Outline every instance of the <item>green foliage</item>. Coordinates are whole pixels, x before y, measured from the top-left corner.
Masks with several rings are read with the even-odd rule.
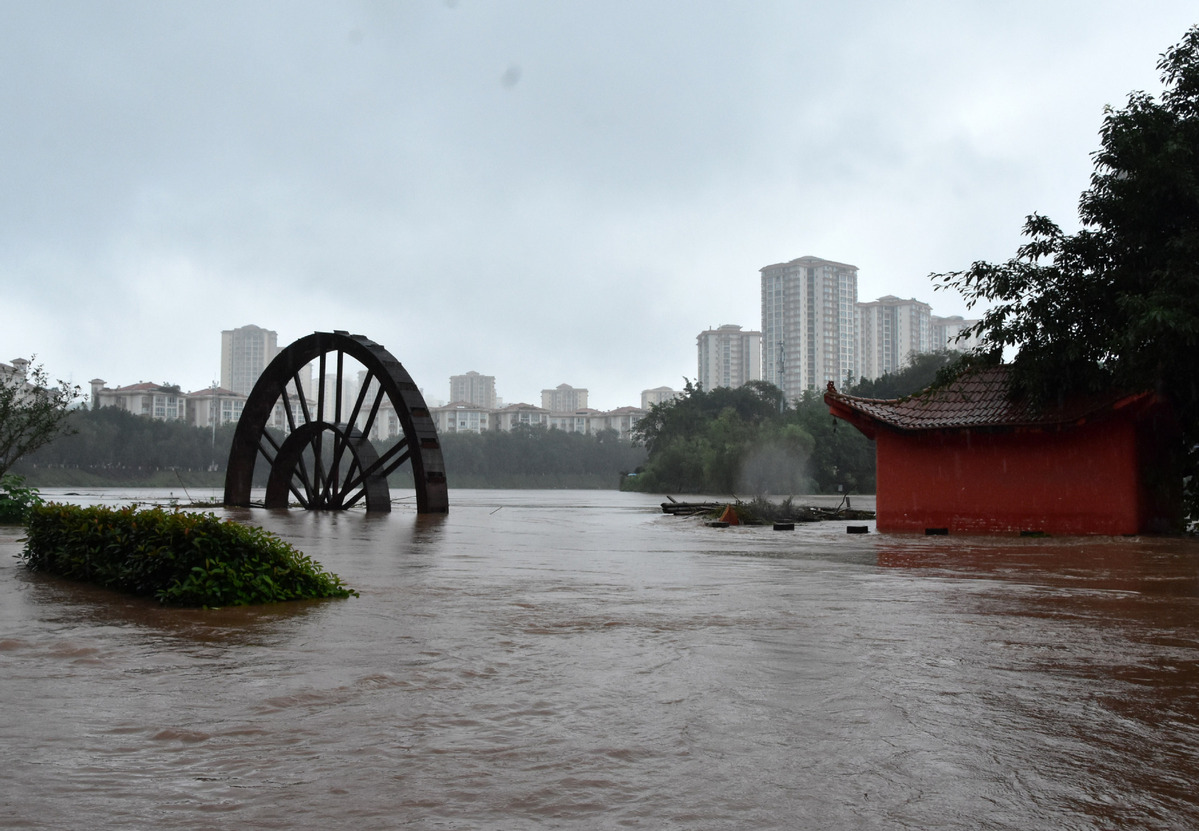
[[[67,423],[70,432],[27,457],[21,465],[22,474],[41,483],[60,480],[59,474],[47,471],[71,470],[79,472],[78,481],[87,482],[89,476],[100,476],[109,481],[149,483],[158,471],[205,471],[211,468],[225,469],[235,425],[231,424],[212,429],[196,427],[183,422],[152,419],[113,407],[78,409],[70,413]]]
[[[26,486],[22,477],[12,474],[6,474],[0,478],[0,524],[8,524],[19,525],[24,523],[29,512],[33,506],[42,504],[42,500],[37,490]]]
[[[1015,351],[1013,378],[1019,390],[1046,404],[1071,393],[1110,389],[1155,390],[1172,402],[1183,427],[1177,453],[1190,480],[1189,505],[1191,516],[1199,516],[1199,458],[1192,450],[1199,442],[1199,378],[1189,360],[1199,346],[1199,25],[1162,56],[1158,66],[1165,89],[1158,100],[1143,92],[1132,93],[1124,109],[1106,109],[1089,188],[1080,196],[1079,217],[1083,230],[1069,236],[1044,215],[1028,216],[1016,257],[1002,264],[977,262],[968,270],[932,276],[963,294],[969,305],[991,304],[974,330],[985,340],[962,364],[993,362]]]
[[[784,407],[782,391],[767,382],[754,382],[738,388],[717,388],[708,392],[687,383],[682,397],[653,407],[648,417],[638,424],[636,434],[650,452],[645,466],[627,487],[645,492],[788,494],[835,491],[840,487],[860,492],[873,490],[874,448],[857,430],[837,428],[819,396],[807,395],[792,408]]]
[[[619,438],[614,430],[605,430],[595,434],[572,433],[538,426],[517,425],[511,432],[491,431],[480,433],[447,433],[439,435],[449,483],[454,487],[478,486],[503,487],[579,486],[587,482],[598,483],[604,487],[617,488],[622,473],[633,470],[645,460],[645,450]]]
[[[877,379],[871,380],[864,379],[847,391],[854,395],[867,398],[882,399],[893,399],[906,397],[927,388],[936,381],[940,372],[947,366],[951,365],[959,356],[958,352],[946,349],[935,352],[912,355],[907,365],[903,369],[893,373],[887,373]]]
[[[738,388],[718,387],[708,392],[686,380],[682,397],[653,406],[648,415],[639,421],[634,431],[635,440],[644,445],[652,457],[659,446],[671,443],[679,437],[698,434],[703,426],[729,409],[739,422],[756,426],[773,420],[783,409],[781,390],[768,382],[754,381]]]
[[[70,407],[80,395],[80,389],[61,380],[53,387],[42,367],[31,362],[22,371],[18,368],[11,371],[0,366],[0,475],[6,473],[19,459],[52,441],[55,437],[70,429],[66,423]]]
[[[52,503],[34,507],[29,511],[26,547],[20,556],[29,568],[155,599],[170,605],[211,607],[265,603],[297,599],[358,596],[334,575],[322,571],[314,561],[271,533],[206,514],[153,509],[82,507]]]
[[[783,406],[783,392],[769,382],[755,381],[738,388],[701,389],[687,382],[682,397],[653,407],[649,415],[638,424],[634,435],[648,448],[648,460],[638,476],[625,484],[625,488],[646,492],[721,494],[873,493],[875,486],[875,446],[857,430],[830,415],[822,396],[808,391],[790,407]],[[878,398],[899,398],[925,389],[956,353],[945,351],[914,356],[907,368],[873,381],[864,381],[848,391],[855,395]]]
[[[812,493],[873,493],[875,489],[875,445],[855,428],[830,414],[822,396],[808,390],[789,413],[789,418],[812,436],[816,450],[808,462],[808,474],[812,481]]]

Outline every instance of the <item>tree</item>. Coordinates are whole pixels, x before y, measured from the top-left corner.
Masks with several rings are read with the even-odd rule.
[[[769,382],[753,381],[737,388],[719,387],[707,392],[688,381],[682,397],[655,406],[635,427],[635,439],[646,446],[649,456],[633,487],[648,492],[721,493],[801,493],[810,491],[809,458],[824,449],[815,446],[812,437],[798,422],[790,421],[782,391]]]
[[[773,420],[782,408],[783,392],[767,381],[752,381],[738,388],[720,387],[707,391],[686,379],[682,397],[651,406],[649,413],[638,422],[633,432],[635,441],[644,445],[651,455],[660,444],[668,443],[676,437],[694,434],[727,409],[731,409],[743,420],[755,425]]]
[[[64,431],[70,407],[80,396],[80,388],[59,380],[58,386],[52,387],[43,368],[29,361],[19,360],[12,367],[0,366],[0,477],[23,456],[47,444]]]
[[[872,493],[875,488],[875,445],[860,432],[831,415],[822,395],[806,390],[787,414],[787,419],[812,437],[814,449],[807,463],[807,471],[814,493]],[[911,388],[906,393],[915,392],[918,388]]]
[[[870,380],[863,379],[848,390],[851,394],[862,397],[880,399],[893,399],[911,395],[925,389],[935,382],[940,371],[955,360],[958,353],[948,349],[943,349],[935,352],[912,354],[906,367],[894,372],[889,372],[876,379]]]
[[[1081,195],[1079,207],[1080,232],[1068,235],[1046,216],[1028,216],[1016,257],[1002,264],[978,262],[965,271],[931,275],[941,286],[961,291],[969,306],[992,304],[973,329],[983,343],[953,368],[954,374],[972,364],[996,362],[1014,350],[1013,379],[1017,391],[1045,405],[1073,393],[1103,390],[1153,390],[1171,403],[1183,430],[1177,453],[1188,479],[1188,510],[1194,518],[1199,510],[1199,376],[1191,362],[1199,344],[1199,29],[1197,25],[1162,55],[1157,65],[1165,89],[1157,100],[1144,92],[1132,92],[1124,109],[1106,108],[1089,188]]]

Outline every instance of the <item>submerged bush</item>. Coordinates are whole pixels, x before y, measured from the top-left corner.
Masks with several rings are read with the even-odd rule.
[[[267,603],[295,599],[357,596],[357,592],[344,586],[338,577],[323,571],[313,560],[268,531],[217,518],[211,513],[191,513],[162,509],[83,507],[53,503],[31,507],[28,516],[26,546],[20,556],[29,568],[143,596],[152,596],[163,604],[210,607]]]
[[[23,478],[14,474],[7,474],[0,478],[0,524],[23,524],[31,508],[36,505],[41,504],[42,500],[36,489],[26,486]]]

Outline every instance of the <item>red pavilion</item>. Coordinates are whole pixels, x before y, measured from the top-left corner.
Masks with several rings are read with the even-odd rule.
[[[1176,530],[1181,524],[1181,474],[1174,455],[1178,430],[1167,403],[1151,392],[1071,398],[1052,408],[1034,408],[1028,400],[1010,395],[1009,366],[1000,366],[967,372],[948,386],[893,400],[866,399],[838,393],[830,382],[824,398],[832,414],[849,422],[877,444],[877,527],[880,532],[957,533],[1133,534]]]

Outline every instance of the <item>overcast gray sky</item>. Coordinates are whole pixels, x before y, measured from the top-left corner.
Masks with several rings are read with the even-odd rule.
[[[219,377],[220,330],[251,323],[278,331],[281,345],[316,330],[347,329],[381,342],[402,362],[431,400],[448,397],[448,376],[472,370],[493,376],[504,401],[540,403],[540,390],[565,383],[590,389],[592,407],[638,404],[640,390],[696,377],[695,335],[725,322],[760,328],[760,267],[810,254],[859,266],[859,300],[892,294],[929,301],[938,315],[967,313],[960,297],[933,290],[927,275],[1013,255],[1025,214],[1042,211],[1072,231],[1105,105],[1122,106],[1131,90],[1159,91],[1157,57],[1199,19],[1193,2],[751,2],[412,0],[408,2],[137,2],[0,0],[0,361],[35,354],[51,375],[84,384],[97,375],[113,385],[165,380],[195,391]]]

